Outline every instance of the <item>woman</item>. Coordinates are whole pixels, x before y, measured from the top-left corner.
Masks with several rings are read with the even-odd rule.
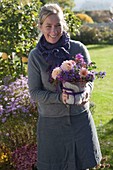
[[[33,99],[38,103],[38,111],[39,115],[38,122],[37,135],[38,147],[38,151],[37,170],[85,170],[94,167],[100,163],[101,157],[101,153],[96,130],[94,122],[91,114],[89,108],[89,103],[87,99],[91,92],[93,87],[92,83],[89,83],[88,86],[85,100],[81,105],[77,105],[73,104],[72,105],[66,104],[66,100],[68,99],[68,95],[62,90],[61,85],[58,85],[57,90],[55,86],[51,82],[51,73],[54,67],[58,66],[65,60],[72,59],[72,57],[79,53],[80,53],[84,56],[84,60],[88,63],[90,62],[90,57],[88,51],[85,46],[81,43],[76,41],[71,40],[66,31],[66,23],[64,19],[63,13],[60,7],[56,4],[45,4],[41,9],[39,17],[39,28],[42,33],[42,35],[35,49],[32,50],[29,55],[28,68],[28,81],[30,94]]]

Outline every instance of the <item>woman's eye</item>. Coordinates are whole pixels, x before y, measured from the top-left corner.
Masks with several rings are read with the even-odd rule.
[[[46,28],[50,28],[52,27],[48,25],[47,27],[46,25]]]
[[[56,27],[56,29],[61,27],[61,24],[57,24],[59,25],[54,26],[55,29]],[[46,27],[47,29],[51,29],[52,27],[51,25],[47,25]]]

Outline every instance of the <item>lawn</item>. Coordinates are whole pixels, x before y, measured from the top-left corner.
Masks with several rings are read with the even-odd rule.
[[[113,170],[113,45],[89,45],[87,47],[90,53],[92,61],[95,61],[97,66],[98,71],[106,71],[106,77],[103,79],[97,79],[94,84],[94,89],[92,95],[91,100],[94,104],[94,111],[93,115],[96,125],[98,133],[101,146],[101,149],[104,157],[108,158],[107,159],[106,163],[110,163],[111,164],[111,168],[110,166],[109,170]],[[106,170],[108,170],[109,169],[107,167]]]

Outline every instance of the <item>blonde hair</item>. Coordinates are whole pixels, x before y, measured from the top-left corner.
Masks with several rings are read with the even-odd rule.
[[[68,28],[66,22],[64,18],[64,16],[63,12],[61,8],[58,4],[54,3],[50,3],[46,4],[41,8],[39,16],[39,25],[42,25],[46,18],[51,15],[55,14],[59,16],[63,24],[64,31],[65,30],[69,29]]]

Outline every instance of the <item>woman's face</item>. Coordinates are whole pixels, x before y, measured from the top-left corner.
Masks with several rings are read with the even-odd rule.
[[[44,21],[42,25],[40,25],[40,29],[42,33],[45,37],[45,38],[49,43],[53,44],[57,42],[59,40],[62,35],[63,31],[63,26],[62,21],[61,21],[59,16],[55,14],[48,16]]]

